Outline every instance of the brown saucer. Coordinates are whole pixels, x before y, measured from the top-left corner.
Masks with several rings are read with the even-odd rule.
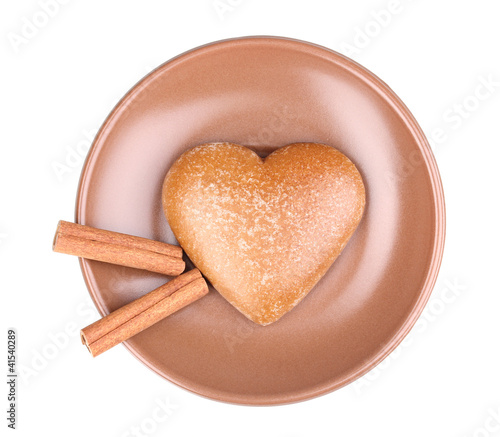
[[[165,173],[177,157],[188,148],[204,142],[226,141],[249,145],[262,154],[293,142],[318,142],[332,145],[347,155],[361,172],[367,189],[367,206],[361,224],[339,258],[303,302],[277,322],[264,328],[249,321],[214,290],[206,297],[157,324],[127,342],[126,347],[145,364],[165,378],[193,392],[217,400],[246,404],[279,404],[308,399],[346,385],[370,370],[393,350],[411,329],[428,299],[437,276],[443,250],[445,221],[442,187],[434,159],[424,135],[407,108],[385,84],[358,64],[328,49],[300,41],[269,37],[253,37],[218,42],[192,50],[162,65],[137,84],[113,110],[96,137],[83,170],[77,199],[76,218],[78,223],[175,243],[161,208],[161,188]],[[161,275],[91,261],[81,260],[83,274],[92,297],[101,314],[107,314],[166,281]]]

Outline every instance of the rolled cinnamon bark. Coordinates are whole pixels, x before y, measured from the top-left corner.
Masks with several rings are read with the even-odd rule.
[[[111,313],[103,318],[81,330],[81,342],[86,345],[93,357],[97,356],[114,346],[128,339],[173,313],[204,296],[208,293],[208,287],[200,272],[194,269],[172,280],[151,292]]]
[[[141,269],[173,276],[181,274],[185,268],[185,264],[182,258],[182,249],[178,246],[120,233],[108,231],[64,221],[60,221],[54,238],[53,251],[68,254],[99,261]]]

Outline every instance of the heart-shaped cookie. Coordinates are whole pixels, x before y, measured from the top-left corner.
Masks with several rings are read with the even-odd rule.
[[[363,213],[365,202],[365,191],[361,176],[353,163],[344,155],[333,147],[315,143],[295,143],[279,149],[263,159],[248,148],[230,143],[212,143],[195,147],[182,154],[170,169],[164,181],[162,197],[165,215],[179,243],[196,266],[228,301],[252,321],[264,325],[274,322],[300,302],[325,273],[340,253],[357,227]]]

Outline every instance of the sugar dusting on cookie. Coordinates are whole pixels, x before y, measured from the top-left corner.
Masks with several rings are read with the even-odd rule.
[[[264,325],[274,322],[291,309],[304,297],[324,274],[340,253],[359,223],[364,210],[365,194],[362,179],[354,164],[343,154],[330,146],[314,143],[297,143],[279,149],[263,160],[250,149],[231,143],[212,143],[196,147],[184,153],[174,164],[166,176],[163,189],[163,205],[167,219],[179,242],[191,259],[223,296],[245,315],[255,322]]]

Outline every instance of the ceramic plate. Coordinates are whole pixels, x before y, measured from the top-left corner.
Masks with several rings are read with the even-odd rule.
[[[218,400],[246,404],[280,404],[312,398],[346,385],[374,367],[402,341],[417,319],[429,297],[437,275],[444,243],[444,203],[440,178],[427,141],[408,109],[380,79],[348,58],[318,45],[283,38],[255,37],[221,41],[189,51],[160,66],[131,89],[110,114],[97,136],[84,167],[77,199],[76,219],[79,223],[176,244],[161,207],[161,188],[165,173],[184,150],[204,142],[227,141],[250,146],[262,155],[293,142],[322,142],[338,148],[354,162],[362,174],[367,191],[367,205],[362,222],[345,249],[321,281],[298,306],[274,324],[264,327],[251,323],[215,291],[131,339],[124,345],[141,361],[164,378],[195,393]],[[80,261],[88,289],[100,313],[104,315],[166,282],[166,276],[90,261]]]

